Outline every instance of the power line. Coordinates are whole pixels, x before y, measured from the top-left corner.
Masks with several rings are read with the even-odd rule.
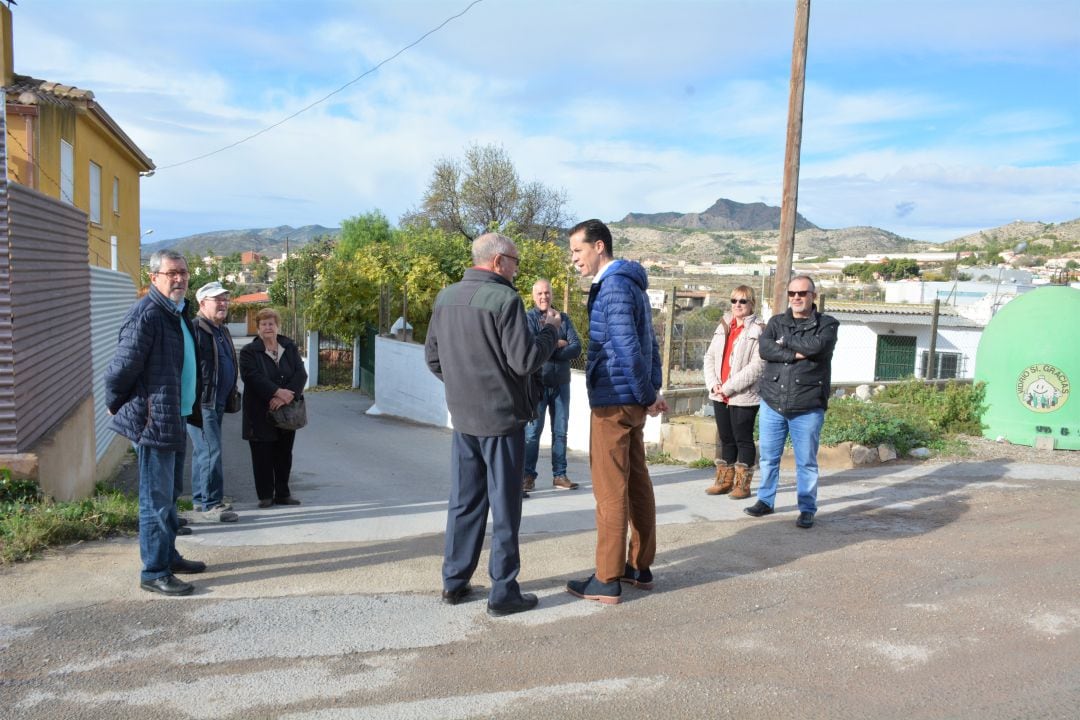
[[[248,136],[210,152],[176,163],[157,167],[156,171],[171,169],[195,162],[212,156],[247,142],[276,128],[329,99],[382,67],[444,27],[452,21],[463,16],[474,6],[484,0],[474,0],[460,12],[448,18],[441,23],[395,53],[355,78],[320,99],[313,102],[279,121]]]

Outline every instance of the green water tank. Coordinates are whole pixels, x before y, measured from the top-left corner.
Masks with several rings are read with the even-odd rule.
[[[1022,295],[1003,306],[985,328],[977,350],[975,380],[985,382],[987,410],[983,416],[984,436],[993,439],[1003,437],[1011,443],[1033,446],[1039,437],[1052,438],[1054,448],[1080,450],[1080,397],[1074,397],[1073,388],[1080,379],[1080,290],[1064,286],[1045,286]]]

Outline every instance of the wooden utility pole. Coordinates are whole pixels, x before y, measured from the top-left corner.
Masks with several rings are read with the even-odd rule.
[[[797,205],[803,113],[803,106],[810,0],[796,0],[795,24],[784,171],[780,227],[777,251],[777,271],[774,284],[772,311],[775,315],[782,312],[787,308],[786,290],[792,271],[792,267]]]
[[[934,380],[936,377],[936,351],[938,328],[940,309],[940,299],[935,298],[933,305],[930,334],[930,340],[926,368],[924,368],[924,377],[929,380]]]

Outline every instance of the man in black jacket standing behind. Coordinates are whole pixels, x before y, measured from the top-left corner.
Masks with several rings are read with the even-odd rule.
[[[522,301],[512,283],[518,269],[518,250],[511,240],[494,232],[479,236],[472,244],[473,267],[465,271],[462,281],[445,288],[438,294],[426,338],[425,359],[432,372],[444,383],[446,400],[454,428],[451,455],[451,482],[444,556],[442,600],[456,605],[472,591],[469,581],[478,563],[484,539],[489,505],[493,520],[489,570],[492,581],[487,613],[498,616],[527,611],[539,602],[534,594],[522,594],[516,579],[520,568],[518,537],[521,515],[525,425],[534,417],[534,398],[530,397],[530,376],[542,367],[556,347],[561,322],[558,315],[546,316],[535,336],[530,330]]]
[[[779,475],[779,466],[786,439],[790,433],[795,457],[799,515],[796,526],[806,529],[813,527],[817,504],[818,469],[817,455],[821,430],[831,390],[831,361],[837,338],[838,320],[818,312],[814,303],[816,288],[810,276],[798,275],[788,283],[789,308],[786,312],[771,317],[759,341],[759,353],[766,363],[760,382],[761,408],[759,418],[760,466],[761,480],[755,504],[743,510],[751,516],[760,517],[773,513]]]

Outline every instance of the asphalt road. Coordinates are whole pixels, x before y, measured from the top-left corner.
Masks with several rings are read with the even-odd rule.
[[[132,538],[84,544],[0,571],[0,716],[7,718],[319,718],[762,718],[1074,718],[1080,716],[1080,487],[1075,468],[994,461],[947,464],[904,464],[830,474],[822,480],[819,523],[810,531],[796,529],[792,478],[785,472],[776,515],[755,521],[739,512],[744,503],[704,495],[709,471],[654,467],[660,523],[656,591],[625,590],[622,604],[610,607],[575,599],[562,590],[566,580],[589,575],[593,562],[592,502],[585,457],[572,457],[570,473],[584,485],[573,493],[543,489],[524,502],[522,587],[542,597],[537,611],[498,620],[485,615],[483,596],[453,608],[438,602],[449,433],[362,414],[369,402],[353,393],[311,393],[311,424],[297,440],[295,492],[303,506],[256,510],[248,455],[235,417],[226,421],[227,490],[242,517],[236,525],[196,523],[194,535],[179,542],[185,556],[210,562],[192,597],[169,600],[137,588],[138,549]]]

